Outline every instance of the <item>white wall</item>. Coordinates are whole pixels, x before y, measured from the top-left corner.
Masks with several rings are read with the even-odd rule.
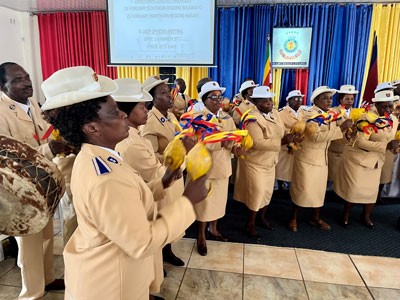
[[[40,85],[42,82],[42,75],[40,57],[40,48],[37,18],[38,17],[26,12],[21,12],[2,7],[0,7],[0,35],[1,39],[0,54],[0,64],[8,61],[20,64],[30,75],[34,86],[34,97],[42,103],[44,99],[40,89]]]

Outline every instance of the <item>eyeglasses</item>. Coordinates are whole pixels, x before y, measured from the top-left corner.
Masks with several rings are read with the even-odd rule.
[[[219,96],[214,95],[206,97],[214,101],[218,101],[216,100],[222,101],[224,98],[225,97],[221,95]]]

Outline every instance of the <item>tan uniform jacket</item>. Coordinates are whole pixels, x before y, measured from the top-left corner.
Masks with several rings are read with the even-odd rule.
[[[174,138],[178,121],[173,113],[169,112],[166,118],[161,113],[154,105],[152,109],[149,113],[147,122],[141,129],[141,135],[150,141],[157,157],[162,164],[163,162],[163,153],[169,142]]]
[[[347,142],[346,138],[342,138],[342,139],[333,140],[330,145],[328,151],[328,178],[330,181],[334,181],[335,177],[336,176],[341,159],[341,157],[344,147],[348,142]],[[345,120],[349,119],[349,115],[348,117],[346,113],[341,117],[343,118],[336,123],[340,126]],[[338,106],[331,109],[337,113],[341,111],[341,105]]]
[[[246,152],[246,160],[238,158],[238,170],[234,194],[234,199],[245,203],[252,211],[257,211],[269,203],[272,195],[275,177],[275,168],[278,158],[279,152],[281,148],[281,140],[284,134],[284,128],[277,110],[273,109],[269,116],[262,113],[256,108],[250,112],[257,118],[257,122],[252,122],[247,125],[247,129],[250,135],[253,139],[253,147]]]
[[[177,93],[173,101],[173,106],[172,110],[175,114],[175,116],[177,112],[179,115],[179,116],[183,114],[186,110],[187,111],[189,104],[190,99],[191,101],[191,97],[186,94],[183,94],[183,97],[181,93]]]
[[[32,235],[16,237],[19,250],[17,263],[21,270],[22,289],[19,297],[23,299],[37,299],[44,295],[44,286],[50,283],[55,279],[53,259],[53,220],[51,219],[44,229],[39,233]],[[50,162],[54,157],[48,145],[48,140],[41,139],[46,132],[50,125],[42,118],[41,110],[37,102],[33,99],[29,99],[32,118],[14,101],[4,94],[0,92],[0,134],[8,135],[35,148],[47,158]],[[35,134],[40,139],[34,139]]]
[[[294,203],[301,207],[319,207],[323,206],[326,189],[328,173],[328,148],[332,140],[341,139],[343,135],[339,126],[334,122],[319,126],[317,132],[310,136],[306,136],[302,144],[302,148],[294,153],[293,171],[292,175],[291,196]],[[306,120],[316,115],[324,112],[314,105],[309,111],[302,110],[299,118]]]
[[[290,154],[288,150],[287,145],[283,145],[280,150],[279,155],[278,162],[276,166],[276,179],[289,182],[291,181],[293,165],[293,154]],[[294,123],[298,121],[298,115],[296,115],[295,111],[288,106],[286,106],[279,111],[279,116],[284,126],[285,130],[285,134],[289,133]]]
[[[48,140],[42,140],[41,138],[43,137],[50,125],[43,119],[41,114],[42,112],[37,102],[33,99],[29,99],[32,118],[12,100],[6,95],[2,94],[0,98],[0,134],[9,135],[20,141],[24,142],[34,147],[51,161],[54,156],[53,156],[48,145]],[[35,139],[34,135],[38,136],[39,140]]]
[[[247,110],[252,109],[255,107],[254,104],[247,100],[243,100],[238,106],[234,106],[232,109],[231,114],[236,126],[240,126],[239,125],[241,118],[241,117]]]
[[[385,161],[387,151],[386,149],[388,142],[394,139],[398,123],[397,118],[392,115],[393,127],[380,130],[376,133],[374,132],[368,136],[360,132],[354,145],[346,145],[342,155],[342,159],[334,185],[334,190],[339,196],[348,201],[354,203],[375,203],[377,197],[381,174]]]
[[[129,137],[117,144],[116,149],[126,163],[138,172],[145,182],[150,182],[153,180],[161,178],[164,176],[166,169],[157,158],[152,147],[151,142],[147,139],[140,136],[139,131],[132,126],[129,131]],[[165,190],[165,197],[156,202],[158,211],[159,210],[180,197],[183,193],[184,187],[183,178],[178,179],[171,187]],[[160,253],[154,253],[155,273],[155,279],[151,286],[151,292],[159,292],[160,287],[163,280],[163,266],[161,250],[160,248]]]
[[[192,204],[186,197],[181,197],[157,213],[152,192],[137,172],[130,167],[118,157],[106,150],[90,144],[84,144],[74,163],[71,186],[78,218],[78,227],[67,244],[64,253],[65,266],[66,296],[72,299],[144,299],[148,296],[149,286],[154,277],[153,256],[159,249],[179,236],[195,219],[195,215]],[[157,180],[154,186],[156,191],[162,189],[161,181]]]
[[[211,182],[212,188],[211,194],[203,201],[195,205],[195,209],[198,221],[206,222],[216,220],[224,216],[226,207],[228,190],[228,179],[232,172],[231,163],[231,155],[232,143],[227,143],[223,147],[220,141],[219,143],[206,144],[207,149],[209,150],[212,157],[212,166],[208,176],[208,182]],[[214,121],[216,121],[223,131],[231,131],[236,129],[236,128],[232,119],[227,113],[220,111]],[[211,112],[205,108],[201,114],[206,118]]]

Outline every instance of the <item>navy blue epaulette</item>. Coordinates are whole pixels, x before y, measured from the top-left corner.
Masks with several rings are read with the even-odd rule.
[[[97,156],[92,159],[92,162],[97,175],[104,175],[110,173],[112,170],[107,164],[100,156]],[[113,163],[115,163],[114,161]]]

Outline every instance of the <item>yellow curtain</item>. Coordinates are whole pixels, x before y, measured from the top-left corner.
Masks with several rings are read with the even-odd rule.
[[[208,68],[206,67],[176,67],[176,78],[183,78],[185,81],[187,88],[186,93],[191,97],[194,99],[197,99],[198,95],[196,88],[196,86],[198,82],[201,78],[208,77]]]
[[[272,78],[272,91],[275,95],[274,99],[273,97],[274,107],[277,109],[279,105],[280,99],[281,84],[282,74],[282,69],[280,68],[276,68],[278,69],[273,69]]]
[[[362,95],[364,94],[365,86],[369,70],[374,38],[374,34],[376,32],[378,48],[378,83],[400,79],[400,47],[398,46],[400,42],[400,4],[393,4],[387,5],[379,4],[375,4],[373,10],[368,50],[365,67],[362,91]]]
[[[138,67],[120,66],[122,67],[118,67],[118,78],[133,78],[139,80],[142,84],[149,76],[154,75],[159,75],[159,67]]]

